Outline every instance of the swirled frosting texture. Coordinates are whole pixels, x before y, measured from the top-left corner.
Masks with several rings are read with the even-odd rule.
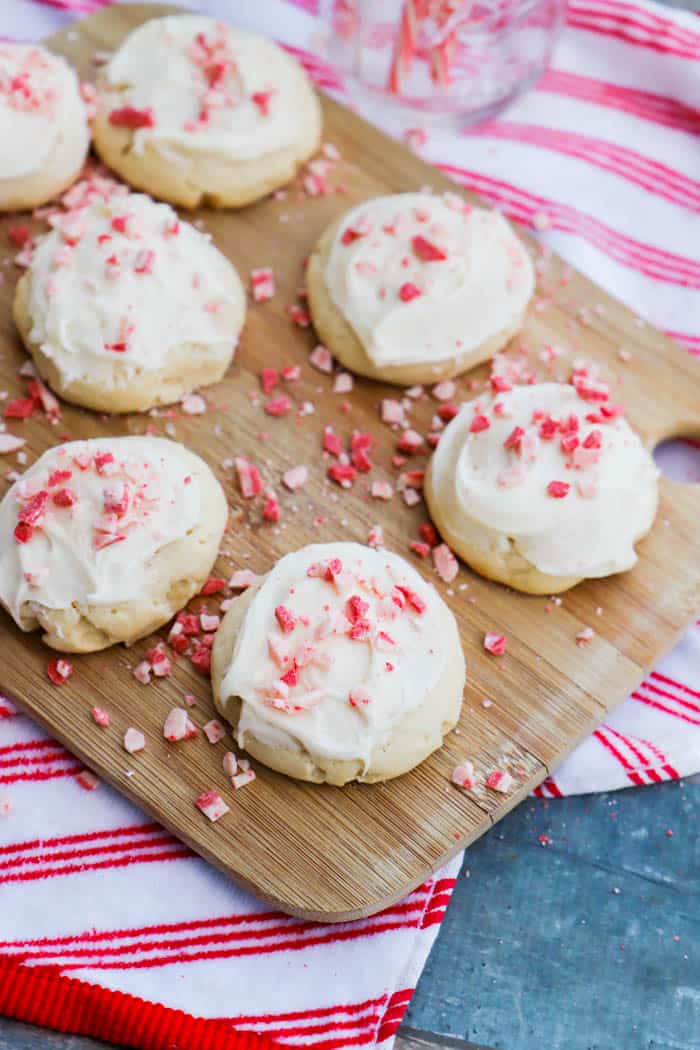
[[[271,41],[204,16],[182,15],[149,20],[130,34],[112,58],[105,71],[110,109],[129,107],[142,114],[151,114],[147,127],[134,124],[134,148],[138,151],[149,143],[223,155],[231,159],[250,160],[295,144],[300,136],[300,109],[294,102],[300,90],[310,90],[298,64]]]
[[[504,550],[511,541],[519,553],[541,572],[558,576],[598,577],[630,569],[638,559],[633,544],[651,528],[657,507],[657,467],[635,432],[607,399],[606,386],[574,375],[574,385],[559,383],[534,384],[467,403],[443,433],[431,464],[433,489],[451,533]]]
[[[29,271],[30,284],[29,311],[32,322],[29,337],[59,368],[66,381],[85,379],[113,388],[130,383],[137,373],[154,371],[166,366],[169,353],[182,345],[228,347],[237,340],[244,293],[233,267],[203,233],[179,219],[173,209],[140,194],[115,195],[53,217],[54,228],[37,243]]]
[[[356,207],[342,220],[328,254],[325,278],[331,299],[357,335],[371,361],[377,365],[397,365],[444,360],[469,352],[514,323],[522,313],[534,290],[533,266],[525,249],[503,217],[496,212],[472,207],[454,193],[440,197],[422,193],[407,193],[374,199]]]
[[[400,556],[350,543],[311,545],[282,558],[264,579],[247,609],[221,689],[222,697],[237,696],[243,701],[236,735],[242,747],[247,731],[270,746],[306,749],[310,754],[330,759],[361,759],[366,767],[375,748],[382,745],[401,719],[423,702],[444,671],[452,627],[445,627],[451,614],[436,592]]]
[[[9,490],[0,504],[0,601],[19,624],[23,603],[37,603],[49,609],[68,609],[72,603],[108,605],[144,598],[152,584],[150,560],[169,543],[184,537],[199,519],[201,511],[200,476],[205,464],[177,443],[158,438],[133,436],[66,443],[46,451]]]
[[[81,97],[77,76],[65,60],[35,45],[0,43],[0,173],[0,179],[26,176],[40,170],[51,155],[61,135],[70,129],[73,134],[76,128],[83,127],[86,149],[88,137],[86,108]]]

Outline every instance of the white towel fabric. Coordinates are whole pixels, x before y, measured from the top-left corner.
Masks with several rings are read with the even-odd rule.
[[[240,1046],[232,1030],[261,1032],[289,1044],[334,1050],[391,1041],[448,903],[458,860],[401,904],[374,918],[342,926],[318,926],[273,913],[236,888],[104,785],[88,794],[75,779],[81,764],[0,699],[0,795],[13,809],[0,819],[0,1010],[18,1017],[150,1048],[174,1024],[181,1047]],[[540,235],[546,243],[696,355],[700,355],[700,23],[693,16],[641,0],[572,0],[551,69],[535,89],[489,126],[467,135],[430,134],[424,155],[522,223],[548,226]],[[640,686],[536,793],[549,797],[657,782],[700,771],[700,631],[696,624]],[[265,0],[245,5],[223,0],[200,0],[199,9],[267,33],[294,49],[320,85],[343,94],[334,71],[310,52],[319,29],[314,0]],[[5,0],[0,7],[0,37],[38,40],[75,18],[105,6],[105,0]],[[666,461],[679,478],[700,477],[690,444],[668,451]]]

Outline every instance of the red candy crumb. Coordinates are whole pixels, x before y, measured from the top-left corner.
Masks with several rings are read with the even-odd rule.
[[[129,106],[125,106],[111,111],[109,115],[109,123],[113,125],[135,129],[155,126],[155,120],[153,111],[150,107],[143,109],[139,109]]]
[[[274,611],[278,623],[283,633],[288,634],[292,632],[296,625],[296,617],[289,609],[282,605],[278,605]]]
[[[16,541],[21,544],[28,543],[32,538],[34,531],[32,526],[22,522],[19,522],[16,526],[13,534]]]
[[[59,687],[70,678],[74,672],[74,668],[71,662],[65,659],[58,658],[51,661],[47,667],[47,674],[51,682]]]
[[[280,509],[278,499],[273,495],[271,495],[266,498],[262,511],[262,515],[265,520],[272,523],[279,521],[280,515]]]
[[[292,405],[291,399],[286,395],[282,395],[267,402],[264,407],[266,414],[275,417],[280,417],[286,415],[290,409]]]
[[[279,375],[276,369],[269,367],[263,367],[261,371],[260,377],[263,393],[267,395],[271,393],[274,388],[279,384]]]
[[[352,464],[334,463],[328,467],[327,476],[342,487],[347,488],[351,487],[357,476],[357,470]]]
[[[397,585],[396,590],[399,591],[407,603],[419,614],[423,614],[427,608],[425,601],[414,591],[402,585]]]
[[[428,522],[423,522],[419,528],[419,532],[422,539],[432,547],[437,545],[439,542],[439,538],[436,530],[432,523]]]
[[[397,443],[397,449],[402,452],[408,455],[413,454],[419,450],[424,443],[423,437],[414,430],[408,429],[402,433]]]
[[[522,441],[525,432],[523,428],[519,426],[516,426],[503,443],[505,448],[512,448],[519,453],[521,451]]]
[[[294,304],[288,307],[288,311],[291,319],[297,326],[305,328],[309,327],[311,319],[308,311],[303,307],[297,304]]]
[[[31,416],[37,406],[33,398],[17,398],[9,401],[6,405],[3,413],[5,419],[25,419]]]
[[[19,249],[23,248],[31,238],[30,231],[27,226],[10,226],[7,231],[10,239]]]
[[[59,507],[67,508],[72,506],[77,502],[78,498],[77,494],[72,490],[68,488],[64,488],[55,492],[52,496],[52,503]]]
[[[490,421],[483,413],[475,415],[470,424],[469,429],[470,433],[477,433],[486,430],[490,428]]]
[[[352,462],[358,471],[367,472],[371,469],[372,465],[371,461],[369,457],[369,452],[373,445],[373,437],[368,433],[356,431],[352,433],[351,442],[351,456]]]
[[[343,449],[341,440],[335,433],[330,425],[324,428],[322,445],[324,450],[332,455],[337,456],[341,454]]]
[[[101,727],[105,728],[110,725],[110,717],[107,711],[99,707],[93,707],[91,711],[91,715],[94,722]]]
[[[493,655],[501,655],[505,653],[507,646],[506,639],[503,635],[492,632],[487,632],[484,637],[483,642],[483,646],[485,650]]]
[[[267,116],[269,113],[270,100],[274,93],[272,89],[265,91],[257,91],[251,94],[251,98],[262,116]]]
[[[418,235],[413,237],[411,243],[412,249],[417,258],[423,261],[443,261],[447,259],[446,252],[422,236]]]
[[[200,593],[205,596],[207,596],[219,593],[226,588],[226,579],[215,577],[209,577],[202,586]]]
[[[490,376],[490,383],[493,393],[502,393],[511,391],[513,387],[512,383],[503,376],[495,375]]]
[[[414,540],[409,543],[409,549],[423,559],[429,557],[431,550],[430,545],[424,542],[416,540]]]
[[[458,406],[451,402],[447,402],[440,405],[437,409],[437,414],[440,420],[446,423],[455,418],[459,411]]]
[[[405,282],[399,289],[399,298],[404,302],[409,302],[421,296],[422,294],[421,290],[412,282]]]
[[[547,487],[547,492],[550,497],[558,499],[565,498],[571,487],[568,482],[557,481],[555,480],[549,483]]]

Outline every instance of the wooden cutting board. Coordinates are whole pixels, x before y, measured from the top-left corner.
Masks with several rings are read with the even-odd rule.
[[[625,696],[684,629],[700,603],[700,567],[697,551],[700,488],[662,480],[660,513],[652,534],[641,544],[639,565],[628,574],[582,585],[565,595],[560,606],[512,592],[462,569],[451,589],[438,582],[429,564],[416,560],[418,569],[437,583],[459,620],[469,670],[461,722],[442,750],[405,777],[382,785],[337,788],[305,785],[258,767],[256,783],[234,794],[220,769],[227,742],[212,747],[203,737],[173,747],[162,740],[163,717],[189,690],[197,696],[194,718],[201,725],[214,714],[208,682],[182,661],[171,678],[142,687],[129,672],[151,641],[75,659],[75,676],[59,690],[47,682],[46,665],[53,654],[1,614],[2,684],[26,711],[89,766],[229,876],[282,911],[331,922],[366,916],[395,902],[508,812]],[[311,199],[295,187],[284,201],[269,200],[237,212],[202,212],[198,217],[247,282],[251,267],[274,265],[278,291],[272,303],[251,304],[240,348],[225,381],[205,392],[211,408],[203,417],[104,417],[66,405],[57,429],[38,417],[9,428],[26,437],[30,461],[64,434],[74,438],[144,432],[148,427],[181,440],[203,455],[220,477],[232,506],[232,526],[218,568],[223,576],[238,566],[264,573],[283,553],[309,542],[342,538],[366,542],[370,525],[382,523],[388,547],[413,559],[406,546],[426,516],[424,508],[409,510],[397,495],[390,503],[369,501],[363,479],[347,494],[326,483],[319,452],[322,427],[330,422],[344,438],[355,428],[372,431],[377,441],[375,478],[391,478],[395,434],[379,421],[378,401],[397,390],[359,379],[344,413],[344,396],[331,393],[331,381],[306,363],[314,334],[291,324],[286,310],[302,281],[303,261],[324,225],[351,204],[376,195],[428,186],[440,191],[456,187],[434,169],[341,106],[324,98],[325,140],[336,144],[343,156],[330,180],[346,191]],[[538,352],[547,343],[563,348],[561,375],[581,353],[600,362],[619,383],[629,417],[650,448],[671,435],[700,433],[700,368],[684,352],[578,273],[567,284],[561,260],[544,262],[539,293],[522,338],[541,372]],[[165,10],[155,5],[119,6],[104,10],[54,36],[48,45],[67,56],[87,80],[94,77],[93,53],[114,48],[135,25]],[[289,388],[295,403],[313,402],[314,415],[270,419],[249,395],[258,395],[260,367],[301,364],[303,378]],[[224,460],[239,453],[251,457],[280,494],[282,517],[279,528],[260,521],[260,508],[243,502]],[[16,369],[25,359],[9,313],[17,271],[4,260],[6,280],[0,287],[0,385],[14,397],[24,390]],[[512,771],[517,786],[508,794],[460,792],[448,783],[454,764],[468,756],[482,772],[498,767]],[[193,806],[195,795],[213,786],[222,792],[232,811],[213,826]],[[285,468],[308,463],[312,479],[303,491],[285,494],[279,480]],[[147,751],[129,757],[119,744],[128,725],[139,726],[147,735]],[[482,651],[482,637],[488,629],[506,634],[509,653],[498,660]],[[427,396],[412,413],[414,425],[425,433],[437,403]],[[106,732],[92,723],[89,712],[94,703],[109,709],[113,723]],[[590,624],[597,635],[585,650],[575,645],[576,632]],[[487,375],[482,368],[460,379],[460,398],[470,397],[469,382]],[[12,253],[5,220],[0,222],[0,251],[10,260]],[[622,345],[633,355],[626,365],[616,355]]]

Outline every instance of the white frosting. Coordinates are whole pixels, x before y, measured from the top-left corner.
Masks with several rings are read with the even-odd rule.
[[[161,438],[133,436],[66,443],[46,451],[9,490],[0,504],[0,601],[19,624],[23,603],[37,603],[49,609],[67,609],[74,603],[104,605],[142,599],[157,582],[151,561],[156,553],[173,541],[184,538],[200,519],[202,498],[197,466],[205,466],[181,445]],[[19,543],[14,532],[23,515],[38,521],[29,527],[29,538]],[[113,462],[102,463],[94,457],[112,452]],[[76,498],[71,507],[63,505],[71,499],[59,494],[68,491]],[[70,477],[58,477],[55,471],[70,471]]]
[[[375,748],[382,745],[402,718],[425,700],[443,672],[448,654],[444,615],[447,611],[437,593],[400,556],[350,543],[311,545],[282,558],[265,577],[246,612],[221,689],[222,697],[241,697],[242,703],[237,735],[241,747],[247,731],[268,745],[296,750],[302,745],[310,754],[336,760],[362,759],[365,769]],[[354,640],[348,634],[354,628],[346,610],[353,595],[364,601],[356,633],[363,636]],[[275,610],[282,606],[292,614],[294,627],[287,633],[280,627]],[[343,570],[329,581],[325,568],[331,559],[338,559]],[[297,684],[287,685],[282,678],[297,661]],[[398,587],[403,587],[419,597],[419,613]]]
[[[60,137],[83,124],[87,146],[87,112],[81,96],[77,76],[65,60],[37,46],[0,42],[0,179],[26,176],[40,170],[52,153]]]
[[[534,291],[534,274],[530,256],[500,213],[471,207],[454,193],[440,197],[422,193],[406,193],[371,200],[353,209],[342,221],[330,249],[324,278],[331,298],[355,332],[371,361],[381,366],[445,360],[473,350],[517,320]],[[415,238],[422,238],[446,257],[436,260],[424,260]],[[401,289],[413,285],[421,294],[405,302]]]
[[[516,387],[511,391],[467,403],[443,433],[432,461],[433,488],[450,531],[483,545],[506,551],[511,539],[517,551],[543,573],[561,576],[599,577],[631,568],[638,559],[633,544],[650,529],[657,509],[657,471],[654,461],[623,417],[601,422],[586,420],[587,415],[600,416],[601,403],[583,400],[570,384],[545,383]],[[566,431],[557,430],[549,441],[538,434],[543,421],[532,422],[537,411],[563,423]],[[504,443],[518,426],[525,432],[519,447],[506,448]],[[562,499],[547,492],[551,481],[570,485]],[[578,438],[577,448],[563,452],[561,442],[567,432]],[[489,421],[489,428],[470,433],[474,419],[481,414]],[[506,415],[494,413],[494,403],[505,407]],[[569,420],[573,415],[579,423],[577,431]]]
[[[299,137],[301,115],[297,97],[300,87],[307,89],[306,79],[296,62],[271,41],[204,16],[182,15],[149,20],[129,35],[105,68],[106,81],[113,90],[106,96],[110,110],[127,106],[153,113],[153,126],[136,129],[133,148],[140,151],[146,143],[173,145],[247,161],[295,144]]]
[[[179,218],[172,208],[139,194],[129,194],[98,201],[53,218],[56,227],[39,241],[32,257],[29,311],[32,322],[30,337],[58,367],[66,381],[85,379],[112,388],[131,382],[135,374],[163,368],[172,351],[186,344],[227,347],[237,340],[244,293],[234,269],[204,234]]]

